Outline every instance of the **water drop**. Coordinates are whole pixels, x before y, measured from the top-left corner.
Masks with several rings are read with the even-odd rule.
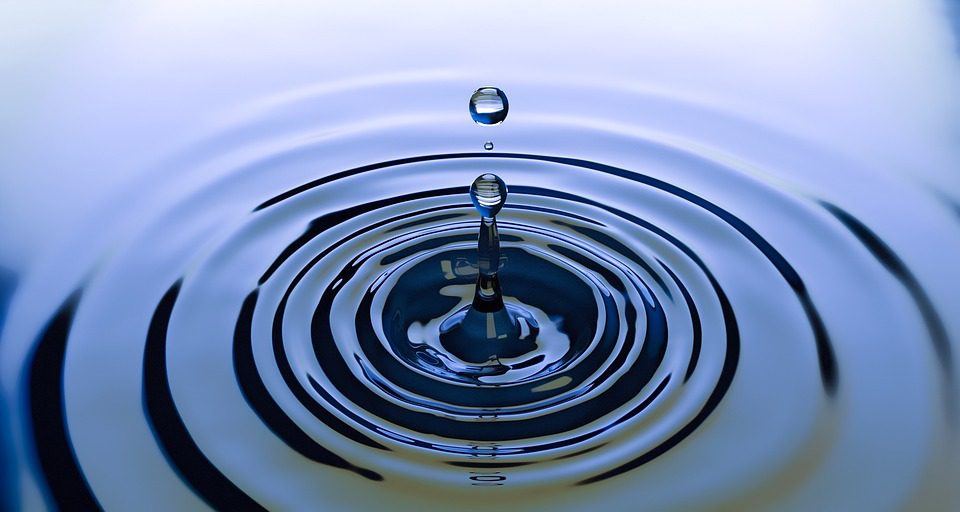
[[[486,173],[476,178],[470,188],[471,200],[482,217],[478,237],[478,275],[473,302],[447,318],[440,324],[440,341],[444,348],[464,361],[475,363],[497,361],[501,358],[510,358],[529,353],[536,348],[536,339],[539,332],[539,325],[531,313],[522,307],[504,302],[498,274],[501,262],[500,241],[495,214],[499,212],[506,200],[508,187],[496,174]]]
[[[486,173],[475,179],[470,188],[470,198],[478,212],[485,218],[492,218],[499,212],[506,200],[507,196],[507,188],[504,182],[496,174]]]
[[[489,151],[494,149],[494,145],[492,141],[486,141],[483,146],[485,150]]]
[[[509,110],[509,104],[505,93],[500,89],[493,87],[481,87],[474,92],[470,99],[469,108],[471,116],[476,123],[483,125],[494,125],[499,124],[505,120]]]

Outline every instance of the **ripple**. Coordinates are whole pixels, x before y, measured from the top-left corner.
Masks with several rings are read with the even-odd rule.
[[[826,478],[868,446],[894,459],[906,450],[876,440],[896,437],[922,442],[899,425],[875,422],[895,411],[937,421],[955,400],[950,335],[937,307],[909,266],[883,238],[852,213],[692,141],[697,136],[576,118],[546,123],[515,111],[503,138],[527,152],[462,152],[477,145],[439,114],[318,127],[278,114],[320,101],[306,92],[290,103],[271,102],[266,114],[277,134],[237,128],[171,160],[212,172],[189,188],[174,178],[158,191],[163,207],[143,206],[131,231],[98,247],[102,259],[50,318],[23,360],[33,451],[53,504],[109,505],[123,502],[121,470],[168,490],[171,504],[194,498],[223,509],[271,508],[282,492],[292,504],[322,503],[324,493],[341,486],[390,497],[409,487],[430,489],[456,503],[472,492],[556,492],[566,496],[604,481],[613,497],[636,486],[655,487],[683,473],[699,497],[719,488],[732,489],[731,504],[758,491],[756,487],[804,466],[808,478]],[[437,334],[440,321],[470,302],[478,269],[475,251],[477,219],[467,191],[474,176],[494,171],[510,184],[510,198],[498,215],[502,248],[500,275],[508,301],[528,308],[541,328],[536,347],[488,365],[462,360],[442,345]],[[871,403],[866,390],[886,377],[879,367],[901,360],[908,385],[944,397],[941,402],[896,404],[891,412]],[[884,340],[870,364],[851,356],[868,339]],[[698,109],[668,98],[638,98],[652,105],[675,105],[680,113]],[[926,466],[912,450],[913,464],[900,467],[905,480]],[[676,506],[676,498],[652,490],[651,504]],[[891,337],[926,340],[921,354]],[[346,86],[325,91],[323,101],[357,92]],[[755,133],[746,119],[729,124],[742,135]]]

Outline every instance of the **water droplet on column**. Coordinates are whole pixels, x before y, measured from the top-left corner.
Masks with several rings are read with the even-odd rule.
[[[475,179],[470,188],[470,194],[471,200],[482,217],[488,218],[493,217],[499,212],[506,200],[507,196],[507,188],[504,182],[497,175],[490,173],[485,173]]]
[[[470,187],[471,200],[482,217],[478,238],[478,278],[472,303],[446,318],[439,327],[440,340],[443,347],[464,361],[477,363],[521,356],[535,349],[539,326],[532,314],[523,307],[505,304],[498,275],[501,259],[499,236],[495,215],[499,212],[506,200],[507,190],[505,183],[495,174],[489,173],[479,176]]]
[[[504,121],[508,113],[509,107],[508,101],[504,92],[497,88],[493,87],[481,87],[474,92],[470,99],[469,108],[471,116],[476,123],[483,125],[495,125]]]

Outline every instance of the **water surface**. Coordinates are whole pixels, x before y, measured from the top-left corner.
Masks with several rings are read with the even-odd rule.
[[[956,384],[960,237],[957,63],[949,20],[940,4],[811,3],[787,9],[756,1],[709,7],[686,5],[514,8],[497,23],[469,31],[456,8],[431,4],[399,26],[392,6],[300,10],[297,14],[208,5],[185,17],[178,7],[87,7],[59,13],[7,6],[30,30],[6,36],[3,133],[11,143],[0,157],[0,326],[4,500],[11,510],[78,507],[181,509],[510,509],[795,510],[951,510],[957,506]],[[475,244],[480,220],[467,192],[472,179],[491,171],[509,184],[509,199],[497,216],[504,301],[525,306],[539,325],[538,346],[478,370],[445,349],[438,335],[439,322],[471,301],[480,266]],[[498,126],[478,126],[466,108],[472,91],[491,84],[510,96],[510,116]]]

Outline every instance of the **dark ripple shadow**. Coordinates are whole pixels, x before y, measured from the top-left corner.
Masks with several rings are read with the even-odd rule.
[[[924,322],[935,354],[944,376],[949,417],[954,421],[956,420],[956,391],[953,384],[955,379],[952,358],[952,347],[945,325],[925,290],[900,257],[877,235],[861,221],[848,212],[826,201],[820,201],[821,205],[846,227],[874,257],[907,291],[914,302]]]
[[[154,313],[147,336],[143,362],[143,400],[145,415],[158,444],[171,466],[189,487],[210,506],[218,510],[266,510],[225,476],[203,453],[190,434],[177,409],[169,386],[166,361],[166,340],[168,324],[183,281],[178,281],[166,292]]]
[[[383,476],[371,470],[356,466],[318,443],[297,426],[295,422],[284,413],[282,409],[273,399],[260,378],[254,361],[251,334],[252,318],[259,290],[255,290],[245,300],[237,322],[234,338],[233,355],[234,369],[237,380],[246,401],[268,428],[292,449],[315,462],[354,472],[370,480],[377,481],[383,480]]]
[[[35,455],[45,479],[48,490],[46,497],[51,508],[62,510],[101,510],[81,469],[71,442],[66,422],[63,389],[63,370],[68,337],[82,290],[77,290],[62,305],[42,332],[36,344],[29,368],[28,383],[30,412],[26,431],[32,432]]]

